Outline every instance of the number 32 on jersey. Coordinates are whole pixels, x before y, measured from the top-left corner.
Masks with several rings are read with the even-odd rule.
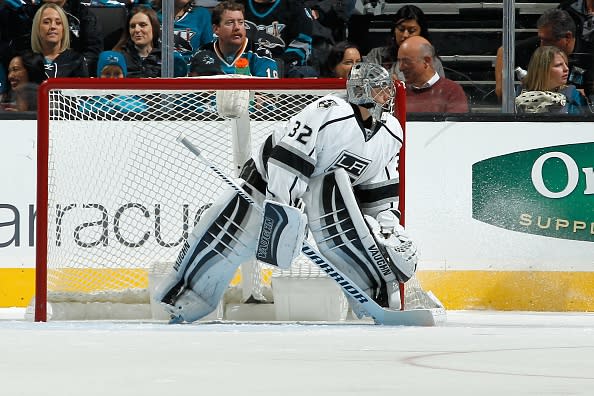
[[[295,127],[287,136],[292,138],[296,136],[295,140],[305,145],[306,145],[308,141],[311,136],[313,131],[310,127],[305,124],[302,124],[299,120],[295,120]]]

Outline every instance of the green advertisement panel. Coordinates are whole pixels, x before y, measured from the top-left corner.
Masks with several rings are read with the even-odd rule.
[[[556,238],[594,242],[594,143],[575,144],[549,147],[512,153],[483,160],[472,165],[472,215],[474,219],[505,229],[526,233]]]

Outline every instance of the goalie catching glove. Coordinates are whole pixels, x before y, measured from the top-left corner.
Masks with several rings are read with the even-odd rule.
[[[404,282],[408,281],[415,273],[418,259],[416,246],[406,234],[404,229],[399,223],[395,214],[389,210],[378,213],[377,220],[370,216],[365,215],[364,217],[380,248],[384,250],[384,255],[389,259],[395,268],[395,273],[399,281]]]
[[[265,199],[263,211],[263,221],[257,245],[256,256],[257,260],[285,269],[290,267],[293,260],[300,254],[303,243],[307,221],[306,217],[298,208]]]

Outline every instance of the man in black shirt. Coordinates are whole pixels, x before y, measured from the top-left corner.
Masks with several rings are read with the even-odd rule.
[[[569,56],[570,78],[570,82],[580,88],[585,88],[589,85],[585,78],[588,74],[592,64],[584,63],[581,57],[574,55],[581,53],[584,46],[583,40],[578,40],[576,33],[576,25],[573,19],[568,12],[560,9],[552,9],[547,11],[537,20],[538,36],[519,41],[515,45],[515,63],[514,68],[518,66],[526,70],[533,51],[540,46],[549,45],[555,46],[563,50]],[[503,79],[502,75],[503,65],[503,47],[500,47],[497,52],[497,57],[495,69],[496,85],[495,92],[500,100],[502,96],[502,91]]]

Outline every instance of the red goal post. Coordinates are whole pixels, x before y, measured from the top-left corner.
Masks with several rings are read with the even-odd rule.
[[[319,96],[332,92],[345,92],[345,80],[335,79],[184,78],[170,79],[49,79],[40,86],[38,109],[37,178],[36,278],[34,316],[35,321],[47,321],[49,295],[57,295],[60,302],[71,294],[98,294],[99,305],[105,303],[106,295],[111,289],[125,290],[146,287],[146,257],[158,261],[174,261],[179,249],[175,243],[161,242],[153,251],[141,252],[148,244],[145,235],[153,239],[179,231],[179,224],[167,231],[163,220],[168,202],[175,201],[184,235],[191,229],[191,216],[217,197],[221,186],[180,146],[172,146],[171,140],[182,131],[208,147],[204,154],[233,174],[250,149],[244,145],[256,146],[276,126]],[[216,112],[214,93],[219,90],[250,91],[249,120],[232,121],[222,119]],[[403,83],[396,81],[395,115],[405,130],[405,96]],[[400,210],[404,213],[404,146],[400,158]],[[114,238],[123,246],[121,251],[109,252]],[[240,122],[247,123],[250,136],[242,136]],[[152,230],[133,235],[133,228],[143,228]],[[125,222],[139,221],[143,227],[136,227]],[[113,198],[115,202],[112,207],[102,202]],[[78,303],[86,304],[92,300],[85,296]],[[123,214],[133,213],[137,219],[130,220]],[[75,212],[86,213],[75,219]]]

